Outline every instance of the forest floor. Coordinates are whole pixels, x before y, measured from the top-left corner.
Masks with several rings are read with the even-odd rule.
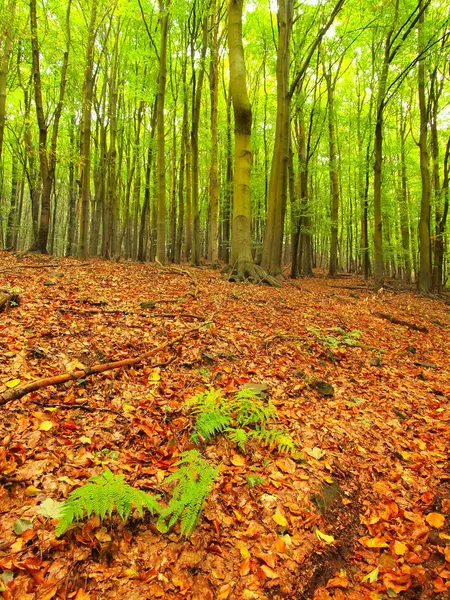
[[[449,366],[450,316],[448,303],[391,287],[374,294],[360,278],[311,278],[284,282],[281,289],[225,282],[218,271],[129,263],[0,254],[0,289],[20,288],[20,304],[0,313],[0,394],[33,380],[96,364],[139,355],[197,325],[203,326],[142,364],[43,389],[3,405],[0,412],[0,583],[4,599],[113,599],[142,600],[155,598],[208,600],[243,599],[307,599],[450,598],[450,371]],[[99,522],[92,518],[57,539],[54,520],[42,516],[40,506],[47,498],[59,501],[105,467],[124,474],[129,485],[165,494],[164,482],[182,451],[189,447],[194,417],[183,401],[212,386],[230,397],[246,383],[261,384],[277,408],[280,421],[298,445],[298,455],[283,454],[253,441],[244,454],[223,435],[199,446],[202,455],[221,469],[193,535],[185,540],[177,524],[167,535],[159,533],[150,514],[121,523],[118,517]],[[247,476],[260,476],[260,484],[250,488]],[[156,305],[143,310],[139,303],[156,301]],[[153,367],[174,357],[167,367]]]

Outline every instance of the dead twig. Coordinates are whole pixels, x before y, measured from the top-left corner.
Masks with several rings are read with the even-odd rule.
[[[97,364],[87,368],[65,373],[51,377],[41,378],[18,387],[4,391],[0,393],[0,406],[8,403],[13,400],[19,399],[26,395],[49,386],[55,386],[70,381],[74,381],[88,377],[95,374],[128,366],[136,365],[154,356],[163,350],[180,342],[189,334],[196,332],[208,322],[189,329],[182,334],[166,342],[139,356],[118,361]]]
[[[405,320],[399,319],[390,315],[380,312],[373,312],[374,315],[387,320],[394,324],[400,325],[419,332],[428,333],[428,329],[423,326],[419,326],[415,324]]]

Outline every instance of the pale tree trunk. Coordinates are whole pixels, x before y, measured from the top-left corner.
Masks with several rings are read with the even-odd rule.
[[[234,175],[232,236],[231,263],[233,270],[241,280],[254,275],[254,266],[251,251],[251,235],[250,226],[251,220],[250,187],[251,167],[252,163],[251,138],[252,114],[246,86],[246,71],[242,35],[242,18],[243,0],[230,0],[228,11],[228,34],[231,96],[233,105],[235,120],[235,150]]]
[[[290,50],[290,41],[293,23],[293,0],[278,0],[278,11],[277,15],[278,31],[278,41],[276,71],[277,83],[277,106],[275,138],[269,185],[267,222],[263,245],[261,265],[263,269],[273,276],[279,276],[282,272],[282,250],[287,194],[287,183],[289,152],[290,103],[289,82]]]
[[[77,196],[75,184],[75,160],[71,156],[69,166],[69,212],[67,238],[66,250],[65,255],[68,257],[76,255],[76,244],[77,222],[76,218],[77,210]],[[69,137],[70,148],[74,158],[76,154],[75,129],[75,116],[73,115],[71,119],[71,123]]]
[[[230,0],[228,11],[228,34],[230,77],[230,88],[235,120],[235,149],[234,172],[232,233],[231,256],[231,272],[230,279],[241,281],[247,278],[256,281],[265,281],[277,286],[276,280],[268,277],[261,268],[254,264],[251,251],[251,213],[250,190],[252,157],[251,142],[252,113],[247,91],[246,80],[246,72],[242,34],[242,18],[243,0]]]
[[[18,208],[17,204],[18,190],[18,161],[16,152],[12,152],[11,191],[9,212],[8,213],[7,227],[5,245],[5,250],[16,250],[15,245],[15,240],[17,240],[17,231],[19,226],[18,217]]]
[[[336,146],[335,118],[334,109],[334,98],[336,78],[332,78],[331,67],[324,73],[327,85],[328,105],[329,146],[330,174],[331,217],[330,263],[329,268],[329,276],[336,276],[338,269],[338,229],[339,207],[339,193],[338,170]]]
[[[211,35],[210,84],[211,114],[211,158],[210,181],[210,217],[209,240],[208,246],[209,250],[208,259],[211,265],[215,266],[218,260],[218,231],[219,197],[218,164],[217,131],[218,101],[218,30],[219,26],[217,13],[216,0],[213,0],[211,10],[212,14],[211,19]]]
[[[432,73],[430,91],[430,113],[431,147],[433,163],[433,185],[435,208],[435,235],[433,251],[434,257],[434,261],[432,277],[432,286],[434,290],[441,291],[443,274],[441,256],[443,257],[444,243],[445,223],[442,223],[443,212],[442,203],[442,189],[440,185],[439,168],[439,142],[437,122],[439,110],[439,99],[443,90],[444,78],[438,83],[438,71],[436,67]]]
[[[6,7],[4,16],[6,28],[0,34],[0,163],[2,158],[2,154],[4,134],[6,114],[6,97],[7,91],[6,87],[7,77],[12,46],[16,5],[16,0],[10,0]]]
[[[49,153],[47,155],[48,126],[44,112],[40,64],[40,54],[38,38],[36,0],[30,0],[30,17],[32,44],[32,59],[36,109],[39,132],[39,150],[40,170],[42,183],[41,200],[41,206],[38,235],[33,248],[46,255],[50,222],[51,194],[55,178],[57,141],[58,142],[59,125],[63,107],[66,85],[70,43],[70,22],[71,0],[67,3],[66,24],[67,45],[63,56],[58,103],[54,112],[52,134]]]
[[[194,80],[192,106],[191,139],[192,165],[192,208],[193,226],[192,249],[192,256],[191,261],[193,265],[200,265],[200,218],[199,195],[199,159],[198,134],[200,118],[201,102],[202,90],[204,78],[205,66],[204,66],[207,47],[208,31],[208,19],[204,16],[202,28],[202,44],[200,58],[200,63],[197,79],[194,67],[195,57],[195,40],[193,35],[191,39],[191,57]]]
[[[407,181],[406,152],[405,154],[406,131],[406,117],[401,109],[399,128],[398,126],[400,137],[400,179],[399,194],[400,216],[400,224],[402,243],[402,261],[404,268],[404,280],[410,284],[412,275],[411,270],[410,240],[408,210]]]
[[[427,104],[425,94],[425,59],[423,55],[418,62],[418,89],[420,120],[419,151],[420,157],[420,167],[422,187],[419,227],[419,246],[420,254],[418,280],[418,288],[421,293],[430,293],[432,281],[431,276],[431,256],[430,233],[430,204],[431,192],[429,163],[428,140],[428,115]],[[419,20],[419,54],[423,51],[424,43],[423,45],[424,11],[422,11]],[[422,6],[422,0],[419,0],[419,6]]]
[[[107,161],[107,178],[106,201],[103,223],[102,248],[102,256],[105,258],[115,258],[120,251],[118,247],[118,223],[119,213],[118,198],[119,196],[117,170],[117,113],[118,95],[117,82],[120,22],[117,26],[114,45],[112,65],[109,77],[109,96],[108,109],[109,131],[109,147]]]
[[[93,2],[91,10],[84,73],[82,113],[80,149],[80,191],[79,214],[79,233],[78,254],[80,258],[86,259],[88,255],[89,247],[90,187],[91,161],[91,141],[92,105],[94,86],[93,66],[94,60],[94,52],[96,37],[97,3]]]
[[[186,60],[183,65],[183,91],[184,95],[183,108],[183,118],[181,144],[181,148],[178,193],[178,217],[176,237],[174,262],[178,265],[181,261],[182,245],[184,225],[184,192],[186,157],[186,148],[188,137],[188,99],[186,81]]]
[[[157,97],[155,97],[151,118],[151,128],[150,139],[148,143],[147,162],[145,169],[145,183],[144,200],[141,213],[139,231],[137,258],[140,261],[145,261],[148,235],[150,213],[151,177],[153,162],[154,146],[156,127]]]
[[[162,264],[166,264],[166,177],[165,154],[165,135],[164,126],[165,124],[164,115],[166,80],[167,44],[169,25],[169,10],[170,0],[165,1],[160,0],[160,33],[161,37],[160,44],[160,59],[158,83],[157,118],[157,222],[156,259]]]

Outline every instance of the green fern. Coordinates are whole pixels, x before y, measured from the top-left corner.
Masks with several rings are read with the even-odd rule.
[[[223,398],[221,391],[212,389],[207,392],[195,396],[186,402],[186,406],[192,407],[196,418],[194,430],[192,437],[197,442],[200,437],[208,441],[215,435],[226,432],[231,440],[245,453],[248,438],[257,439],[260,443],[274,447],[283,452],[294,454],[296,450],[296,445],[291,436],[282,430],[266,427],[269,422],[277,419],[277,409],[273,404],[260,397],[257,391],[251,388],[246,388],[237,392],[232,400],[228,401]]]
[[[246,443],[249,437],[249,433],[243,429],[239,428],[238,429],[232,428],[228,428],[227,430],[230,440],[236,444],[244,453],[246,449]]]
[[[181,533],[187,537],[191,534],[198,520],[204,503],[219,472],[219,468],[214,468],[205,460],[201,457],[198,451],[194,449],[183,453],[177,463],[179,467],[176,471],[166,478],[165,483],[176,482],[172,498],[167,507],[163,508],[157,523],[157,528],[164,533],[170,529],[177,521],[181,520]]]
[[[291,436],[282,430],[262,428],[251,432],[252,437],[253,437],[262,443],[272,447],[276,446],[278,450],[288,453],[296,453],[296,446],[294,441]]]
[[[250,389],[240,390],[236,395],[232,404],[234,411],[237,424],[241,427],[257,425],[261,425],[277,416],[277,411],[273,404],[269,401],[268,403],[256,395],[254,391]]]
[[[114,475],[108,468],[99,475],[91,477],[86,484],[75,490],[71,493],[63,505],[61,519],[56,528],[56,535],[61,536],[71,526],[74,521],[79,521],[92,515],[103,519],[107,514],[110,516],[115,509],[123,520],[127,520],[134,506],[142,517],[145,507],[152,513],[161,513],[161,507],[154,497],[125,483],[123,475]]]
[[[222,397],[220,391],[212,389],[207,392],[195,396],[186,402],[186,406],[192,406],[194,414],[196,414],[196,423],[193,437],[197,442],[199,435],[208,441],[215,435],[224,431],[229,427],[231,420],[231,411]]]

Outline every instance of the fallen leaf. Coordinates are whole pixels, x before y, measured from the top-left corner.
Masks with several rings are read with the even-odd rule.
[[[427,515],[425,516],[426,520],[429,525],[435,528],[442,528],[445,522],[445,516],[439,513],[434,513],[434,512]]]
[[[367,548],[385,548],[389,547],[389,545],[384,539],[377,537],[371,538],[367,538],[369,537],[365,536],[359,539],[359,540],[361,544]]]
[[[235,466],[244,466],[245,464],[245,458],[242,456],[238,454],[234,454],[231,459],[231,463]]]
[[[217,600],[226,600],[229,596],[232,590],[232,586],[231,583],[226,583],[220,587],[219,592],[217,598]]]
[[[403,556],[406,552],[408,549],[408,547],[403,543],[399,541],[395,541],[394,546],[394,553],[399,556]]]
[[[37,494],[42,491],[40,490],[36,487],[32,485],[29,485],[25,490],[25,495],[28,497],[33,497],[37,495]]]
[[[379,567],[378,567],[374,569],[365,576],[363,577],[362,582],[366,582],[367,581],[371,583],[373,583],[377,581],[378,579],[379,571]]]
[[[282,527],[286,527],[288,526],[288,522],[285,516],[278,512],[276,512],[272,517],[272,518],[276,523]]]
[[[335,542],[335,538],[333,536],[323,533],[320,529],[316,527],[315,532],[316,535],[319,540],[323,541],[328,544],[331,544]]]
[[[28,520],[22,519],[17,519],[14,524],[13,527],[14,532],[18,535],[22,535],[25,531],[32,528],[33,526],[32,522]]]
[[[53,428],[54,425],[53,422],[49,421],[44,421],[40,424],[39,429],[39,430],[44,431],[48,431]]]
[[[40,505],[38,509],[38,513],[47,518],[52,519],[57,519],[61,518],[63,503],[54,500],[50,498],[45,499]]]
[[[279,578],[279,576],[274,570],[267,566],[268,565],[263,564],[262,566],[261,564],[261,569],[268,578],[274,579]]]
[[[18,386],[20,384],[21,380],[19,379],[15,379],[8,381],[5,385],[9,388],[14,388]]]

